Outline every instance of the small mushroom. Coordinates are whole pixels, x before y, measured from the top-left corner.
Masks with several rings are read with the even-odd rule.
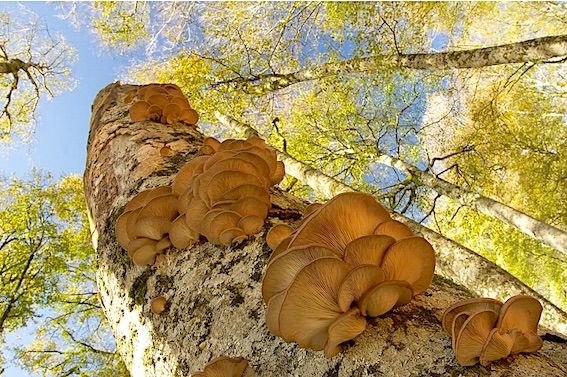
[[[456,358],[460,365],[465,366],[471,366],[479,362],[479,358],[486,340],[490,333],[496,323],[497,317],[497,313],[491,310],[484,310],[472,314],[464,323],[458,334],[455,344],[455,352]]]
[[[359,265],[373,265],[380,266],[385,254],[389,247],[395,243],[394,239],[385,235],[368,235],[356,239],[347,244],[344,255],[344,260],[352,266],[355,267]]]
[[[293,228],[286,224],[278,224],[271,228],[268,232],[266,236],[266,241],[271,250],[275,250],[282,241],[286,238],[290,236],[293,231]]]
[[[465,313],[469,315],[481,310],[491,310],[498,313],[503,304],[499,301],[491,298],[474,298],[460,301],[452,305],[445,310],[442,316],[442,326],[448,333],[452,334],[452,325],[454,318],[462,313]]]
[[[143,121],[148,119],[149,117],[149,113],[148,109],[152,106],[148,103],[144,101],[138,101],[131,106],[129,110],[129,114],[132,121],[137,122]]]
[[[157,314],[161,314],[165,309],[167,303],[166,299],[162,296],[157,296],[150,301],[150,306],[152,313]]]
[[[373,317],[379,316],[387,312],[396,307],[408,304],[411,300],[412,296],[412,291],[410,285],[404,281],[385,281],[368,290],[360,300],[360,310],[362,315]]]
[[[373,234],[382,235],[387,235],[395,239],[396,241],[405,238],[413,236],[413,232],[404,224],[396,220],[389,220],[378,225],[375,230]]]
[[[328,339],[324,349],[324,353],[327,358],[331,358],[337,355],[341,351],[340,344],[354,338],[360,334],[366,329],[367,321],[360,313],[359,309],[355,307],[340,315],[328,328]]]
[[[223,356],[213,360],[205,366],[202,372],[193,373],[191,377],[242,377],[244,373],[248,366],[248,361],[240,357],[236,358],[231,358]]]
[[[353,302],[358,302],[363,295],[369,290],[384,281],[385,277],[383,270],[375,265],[360,265],[351,270],[342,282],[337,295],[337,302],[342,312],[348,311]]]

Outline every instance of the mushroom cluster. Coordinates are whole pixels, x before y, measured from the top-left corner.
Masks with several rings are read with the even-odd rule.
[[[271,206],[269,188],[282,180],[285,173],[283,163],[277,160],[275,152],[259,137],[252,137],[245,140],[228,139],[221,143],[212,138],[205,138],[202,151],[207,153],[188,162],[177,174],[172,185],[173,194],[179,195],[178,212],[185,215],[185,222],[189,229],[206,237],[210,243],[228,245],[240,242],[249,236],[259,232]]]
[[[199,119],[198,113],[190,107],[189,103],[179,87],[173,84],[151,84],[135,88],[127,94],[125,100],[128,104],[134,101],[129,110],[130,119],[135,122],[149,120],[166,124],[172,124],[180,122],[192,126],[196,125]]]
[[[324,351],[326,357],[333,357],[341,351],[340,344],[357,336],[365,330],[367,322],[366,317],[377,317],[396,307],[409,303],[413,297],[425,291],[431,283],[435,266],[435,256],[433,248],[424,238],[415,236],[407,226],[390,218],[389,212],[368,194],[351,192],[338,195],[323,205],[311,205],[306,209],[303,219],[295,230],[284,224],[274,226],[266,236],[269,247],[273,250],[262,283],[263,301],[267,303],[266,322],[271,332],[289,342],[297,342],[301,347]]]
[[[505,303],[489,298],[477,298],[461,301],[446,309],[442,318],[443,328],[452,336],[452,346],[458,363],[464,366],[471,366],[478,363],[486,367],[490,362],[506,357],[511,354],[535,352],[541,348],[543,344],[542,340],[537,334],[537,328],[543,307],[538,300],[530,296],[519,295],[509,298]]]
[[[203,371],[192,374],[192,377],[239,377],[243,376],[244,372],[247,368],[248,364],[247,360],[243,358],[231,358],[224,356],[222,356],[213,360],[205,366]]]
[[[182,249],[198,241],[200,235],[188,228],[185,223],[185,216],[178,213],[178,195],[173,192],[169,185],[143,191],[136,195],[126,206],[121,216],[116,221],[115,232],[117,241],[128,253],[136,265],[143,266],[153,264],[157,255],[172,245],[177,248]]]

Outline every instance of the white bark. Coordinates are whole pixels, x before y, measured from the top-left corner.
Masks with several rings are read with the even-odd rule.
[[[426,186],[434,190],[438,193],[451,198],[466,206],[473,208],[486,215],[499,220],[509,225],[514,227],[523,233],[533,238],[542,242],[567,256],[567,232],[538,220],[511,207],[488,197],[470,191],[437,177],[430,173],[421,170],[412,165],[384,153],[378,151],[378,162],[400,170],[410,175],[412,179],[416,184]]]
[[[328,361],[321,353],[301,349],[294,344],[288,344],[268,332],[264,322],[264,306],[261,299],[260,282],[269,252],[262,233],[239,246],[227,248],[219,248],[203,241],[190,250],[171,250],[152,268],[136,267],[115,241],[114,225],[125,204],[140,190],[170,183],[177,170],[196,154],[202,142],[202,135],[183,125],[168,126],[147,121],[136,123],[130,122],[123,98],[131,86],[113,84],[99,93],[94,103],[85,174],[85,188],[98,258],[98,282],[102,303],[118,344],[118,349],[134,377],[186,376],[199,369],[212,358],[222,355],[246,357],[259,376],[416,376],[420,375],[501,376],[507,373],[516,376],[564,376],[567,356],[562,343],[546,341],[544,349],[536,354],[515,356],[486,368],[476,367],[464,368],[457,365],[450,347],[450,337],[442,331],[439,321],[443,308],[468,294],[456,287],[438,278],[425,294],[419,296],[410,304],[374,321],[364,333],[348,345],[343,353]],[[303,203],[275,190],[267,226],[276,221],[296,222]],[[149,300],[158,295],[166,297],[169,303],[161,316],[150,313]],[[162,157],[158,151],[166,143],[177,153],[169,157]]]
[[[567,56],[567,35],[558,35],[539,38],[503,45],[468,50],[432,53],[385,55],[378,55],[336,62],[327,63],[285,74],[267,74],[259,75],[250,79],[240,78],[217,84],[218,85],[225,84],[234,89],[238,89],[250,94],[261,95],[278,90],[297,83],[341,74],[374,72],[380,70],[395,68],[404,68],[422,70],[439,70],[473,68],[478,68],[498,65],[530,62],[537,63],[556,58],[563,58]]]

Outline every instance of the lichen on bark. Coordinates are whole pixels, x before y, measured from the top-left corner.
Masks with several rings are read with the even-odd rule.
[[[261,279],[270,251],[264,240],[265,231],[275,222],[293,222],[298,220],[305,203],[277,190],[272,190],[273,206],[262,232],[239,245],[222,249],[203,241],[190,249],[168,251],[153,267],[135,267],[114,239],[114,223],[125,205],[139,190],[169,184],[177,170],[196,154],[202,142],[202,135],[184,125],[162,125],[147,121],[134,123],[129,120],[123,98],[132,86],[116,83],[107,87],[97,96],[93,109],[85,175],[85,188],[93,229],[98,261],[98,282],[103,306],[117,341],[119,350],[133,376],[186,376],[200,369],[213,358],[221,355],[246,357],[250,362],[250,367],[260,376],[416,376],[447,375],[476,376],[480,375],[503,376],[565,376],[565,347],[558,341],[547,341],[542,352],[511,357],[487,367],[462,368],[454,361],[449,334],[444,334],[439,321],[443,309],[453,302],[468,296],[465,290],[436,278],[430,289],[409,304],[373,321],[364,333],[347,344],[340,356],[326,360],[321,353],[302,349],[271,335],[264,322],[265,309],[261,296]],[[167,307],[161,315],[151,314],[150,299],[159,295],[167,298]],[[161,156],[158,150],[166,144],[175,146],[173,156]]]

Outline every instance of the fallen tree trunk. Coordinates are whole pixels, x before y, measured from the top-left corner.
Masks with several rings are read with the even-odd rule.
[[[88,145],[87,164],[84,177],[86,194],[93,230],[93,242],[97,251],[98,265],[97,278],[102,304],[115,336],[119,350],[133,376],[186,376],[199,369],[212,358],[222,355],[246,357],[258,376],[400,376],[421,375],[500,376],[506,374],[517,376],[565,376],[565,350],[557,343],[545,341],[544,350],[534,354],[511,357],[487,367],[460,367],[454,359],[449,336],[442,331],[439,320],[443,309],[457,300],[469,296],[467,292],[438,278],[426,293],[417,297],[412,303],[374,320],[366,331],[347,346],[345,351],[335,358],[325,359],[321,353],[302,349],[271,335],[266,328],[260,290],[261,278],[269,252],[262,233],[235,247],[220,248],[203,241],[189,250],[171,250],[155,265],[148,268],[136,267],[115,240],[114,225],[126,202],[142,189],[169,184],[177,171],[184,163],[195,156],[202,142],[202,135],[184,125],[167,126],[148,121],[130,122],[124,98],[132,86],[117,83],[104,88],[95,99]],[[266,226],[275,221],[293,222],[299,219],[304,203],[277,190],[272,193],[273,205]],[[161,295],[167,298],[167,307],[161,315],[151,314],[149,304],[150,298]],[[166,145],[175,152],[162,157],[159,150]]]

